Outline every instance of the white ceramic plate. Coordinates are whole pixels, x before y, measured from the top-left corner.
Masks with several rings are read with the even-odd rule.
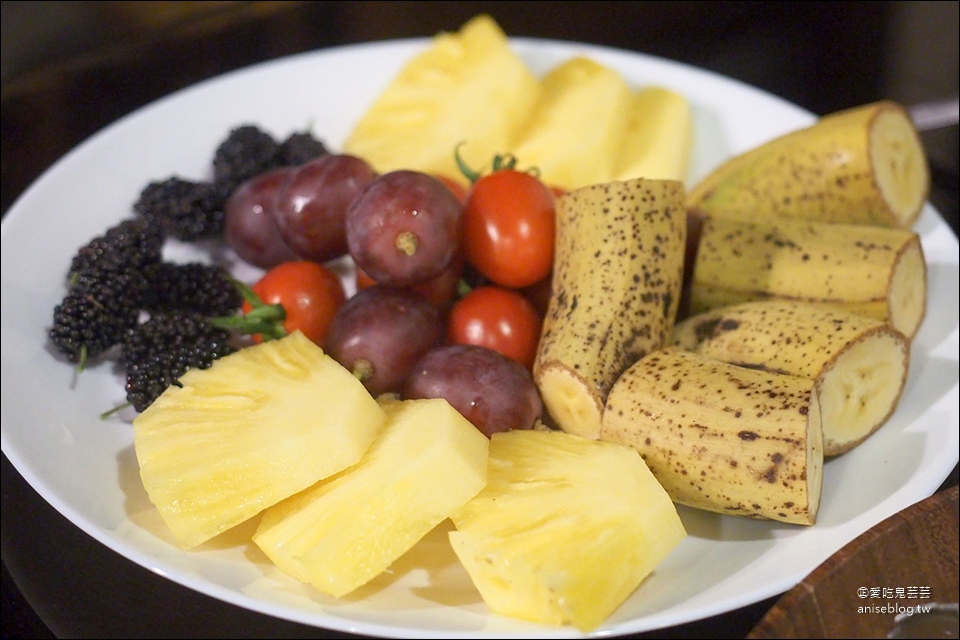
[[[92,137],[58,162],[17,201],[2,223],[2,451],[35,490],[82,530],[129,559],[190,588],[251,610],[311,625],[363,634],[399,637],[579,637],[572,628],[547,628],[490,615],[438,529],[380,578],[351,597],[338,600],[324,596],[277,572],[249,539],[250,527],[242,525],[195,552],[178,551],[140,485],[129,415],[101,421],[99,413],[124,401],[121,377],[107,365],[80,374],[51,353],[44,337],[72,255],[80,245],[131,214],[131,205],[147,182],[173,175],[206,179],[214,148],[234,125],[253,122],[280,137],[314,122],[316,133],[336,150],[354,122],[407,60],[428,44],[422,39],[332,49],[285,59],[232,73],[177,93],[137,111]],[[726,612],[788,590],[834,552],[879,521],[933,493],[958,460],[958,241],[936,211],[927,205],[917,226],[929,264],[930,308],[915,342],[910,373],[903,400],[888,424],[855,451],[827,463],[818,525],[802,528],[680,509],[689,536],[596,633],[614,635],[662,628]],[[727,156],[814,121],[811,114],[751,87],[683,65],[626,52],[578,44],[517,39],[512,45],[538,74],[573,55],[584,54],[621,72],[634,87],[651,84],[674,88],[689,97],[695,110],[696,141],[691,180],[695,181]],[[180,248],[179,256],[194,257],[190,248]]]

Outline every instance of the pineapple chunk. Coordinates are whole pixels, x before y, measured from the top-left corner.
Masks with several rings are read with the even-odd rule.
[[[281,570],[327,594],[340,598],[375,578],[442,521],[480,491],[486,483],[489,440],[443,398],[384,402],[389,420],[360,463],[266,510],[253,540]]]
[[[686,97],[662,87],[646,87],[634,92],[629,121],[624,133],[614,177],[622,181],[638,178],[673,180],[686,182],[691,158],[693,133],[691,107]]]
[[[510,49],[506,35],[489,15],[480,14],[464,24],[458,33],[439,33],[427,49],[408,62],[357,123],[343,146],[345,152],[365,158],[381,173],[398,169],[412,169],[452,176],[461,175],[454,156],[457,145],[464,142],[459,152],[468,165],[478,167],[490,162],[495,155],[505,151],[538,95],[539,81],[522,60]]]
[[[134,442],[143,484],[150,498],[179,542],[186,548],[193,547],[250,518],[270,506],[359,461],[386,420],[385,412],[355,377],[298,331],[284,338],[252,346],[215,361],[209,369],[191,369],[180,378],[181,386],[173,385],[133,421]]]
[[[527,430],[494,434],[490,443],[488,485],[452,517],[457,530],[449,532],[450,543],[493,613],[545,624],[560,625],[569,622],[582,631],[593,630],[622,603],[687,534],[672,502],[635,450],[558,431]]]
[[[575,57],[553,68],[543,79],[540,99],[529,114],[525,125],[511,148],[521,167],[537,166],[545,183],[569,190],[612,180],[615,173],[615,164],[630,114],[631,92],[624,79],[614,70],[584,57]]]

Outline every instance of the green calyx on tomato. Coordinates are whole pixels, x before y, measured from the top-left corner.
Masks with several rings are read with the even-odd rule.
[[[286,311],[281,303],[267,304],[246,284],[236,279],[232,279],[234,284],[242,295],[244,300],[250,307],[250,311],[230,316],[223,316],[210,319],[210,323],[219,328],[230,330],[246,335],[260,334],[263,340],[280,339],[288,334],[283,325],[286,318]]]
[[[521,171],[532,175],[539,178],[539,167],[531,167],[525,170],[516,169],[518,160],[513,154],[495,154],[491,167],[491,173],[501,170],[508,170]],[[466,141],[462,141],[456,146],[454,152],[455,160],[460,171],[467,179],[472,186],[484,176],[482,172],[474,170],[468,166],[459,153],[460,148]]]
[[[320,346],[324,345],[334,315],[346,299],[344,287],[338,275],[320,263],[308,260],[295,260],[282,263],[269,270],[251,287],[237,283],[244,299],[240,315],[218,320],[219,326],[250,335],[255,342],[276,339],[299,330],[308,338]]]
[[[516,170],[517,159],[511,155],[499,155],[494,158],[492,173],[481,175],[469,169],[457,153],[457,160],[463,172],[472,181],[461,218],[463,233],[462,250],[466,261],[491,282],[505,287],[519,289],[530,286],[546,278],[552,271],[554,255],[556,198],[552,190],[543,183],[535,172]]]

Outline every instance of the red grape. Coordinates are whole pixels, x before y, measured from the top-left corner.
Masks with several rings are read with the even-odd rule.
[[[280,235],[273,217],[272,208],[278,191],[295,172],[291,166],[268,171],[253,177],[244,182],[232,192],[225,204],[225,240],[241,259],[254,266],[269,269],[283,262],[295,259],[295,254]]]
[[[441,346],[429,350],[415,366],[406,381],[403,391],[404,398],[444,398],[466,418],[488,437],[496,432],[532,428],[543,413],[543,404],[530,372],[516,361],[489,348],[474,345],[458,344]]]
[[[436,277],[448,268],[458,253],[462,234],[460,220],[463,206],[446,185],[434,176],[412,170],[396,170],[373,179],[351,204],[346,216],[346,232],[349,251],[356,264],[376,282],[397,287],[418,286]]]
[[[421,356],[442,341],[444,333],[444,322],[440,310],[424,296],[414,290],[390,287],[377,284],[359,291],[341,306],[330,326],[325,348],[328,354],[355,374],[373,395],[400,391],[407,376]]]
[[[274,217],[281,236],[300,258],[322,262],[345,256],[348,250],[345,227],[346,211],[353,199],[376,174],[373,168],[363,159],[347,154],[327,154],[300,166],[292,177],[278,193],[274,209]]]

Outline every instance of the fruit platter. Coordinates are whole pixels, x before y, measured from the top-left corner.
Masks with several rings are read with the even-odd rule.
[[[331,630],[383,637],[605,637],[655,630],[730,611],[785,592],[866,529],[932,494],[958,461],[958,241],[933,206],[907,195],[869,220],[818,220],[777,226],[778,242],[814,242],[835,252],[864,226],[881,227],[862,261],[849,261],[864,291],[876,274],[887,274],[878,295],[886,304],[856,302],[815,312],[783,303],[760,310],[733,297],[724,266],[746,251],[725,249],[731,237],[759,246],[771,234],[718,211],[741,196],[728,177],[776,181],[767,174],[743,172],[756,151],[823,122],[829,132],[881,121],[879,137],[900,145],[899,111],[887,102],[823,119],[758,89],[677,62],[582,43],[506,38],[480,19],[458,34],[326,49],[235,71],[156,101],[97,133],[55,164],[13,206],[3,222],[2,450],[30,486],[82,531],[137,564],[182,585],[251,611]],[[210,360],[159,388],[144,362],[168,329],[158,324],[114,360],[103,337],[110,327],[75,330],[84,314],[107,298],[102,288],[70,300],[105,244],[77,252],[127,220],[150,220],[159,201],[178,188],[193,202],[215,197],[203,189],[213,177],[229,183],[237,208],[282,183],[291,192],[267,249],[250,239],[267,232],[224,219],[227,242],[208,237],[191,220],[167,229],[162,247],[133,223],[121,232],[137,239],[136,257],[162,251],[163,263],[143,264],[139,277],[176,291],[172,264],[230,274],[225,288],[203,288],[203,301],[215,303],[216,331],[243,331],[242,348],[216,341],[219,333],[192,353]],[[539,307],[533,348],[491,359],[490,350],[467,349],[467,335],[447,329],[447,340],[462,344],[431,364],[420,364],[419,377],[376,376],[364,368],[375,357],[420,347],[440,321],[434,308],[396,292],[440,279],[455,266],[455,276],[442,283],[457,307],[481,291],[480,309],[500,304],[494,295],[530,294],[523,309]],[[535,238],[498,264],[463,210],[464,256],[448,241],[429,243],[429,233],[449,235],[463,203],[481,199],[481,175],[496,176],[498,162],[538,167],[530,198],[549,205],[550,246],[538,253]],[[733,438],[744,455],[765,456],[777,462],[748,494],[736,494],[745,456],[707,484],[683,482],[684,474],[710,476],[717,460],[701,448],[643,446],[666,435],[640,419],[671,404],[707,405],[679,375],[658,386],[658,370],[709,379],[723,402],[704,411],[701,438]],[[736,313],[736,327],[744,332],[777,318],[817,349],[773,342],[771,353],[739,354],[736,367],[702,328],[729,325],[734,316],[700,316],[701,325],[677,324],[671,348],[662,350],[681,306],[694,314]],[[413,275],[381,260],[375,233],[391,200],[416,191],[441,218],[419,235],[396,234],[398,249],[423,261]],[[283,284],[267,285],[275,265],[310,262],[287,281],[314,281],[327,301],[316,334],[278,328],[274,315]],[[351,204],[344,237],[325,236],[299,216],[308,188],[296,179],[362,181],[364,188],[339,194]],[[291,165],[311,168],[293,176],[274,165],[237,177],[229,143],[276,143]],[[422,81],[415,64],[426,53],[460,52],[475,75],[452,73],[418,91],[385,91]],[[539,527],[511,558],[529,571],[487,568],[505,529],[531,516],[556,525]],[[485,414],[457,405],[472,383],[466,372],[495,371],[511,390]],[[352,339],[394,309],[414,309],[413,330],[367,352]],[[647,226],[599,226],[612,202],[656,202]],[[702,267],[684,281],[689,211],[701,209]],[[555,494],[540,487],[526,503],[509,489],[540,473],[581,490]],[[639,242],[650,258],[633,271],[609,264],[629,252],[616,238]],[[517,91],[495,111],[481,101],[491,75]],[[612,354],[602,347],[616,334],[652,334],[654,342]],[[305,541],[297,523],[335,513],[329,531]],[[916,163],[890,170],[877,181],[921,183]],[[233,486],[230,508],[215,507],[217,492],[190,493],[184,486]],[[537,113],[524,137],[508,136],[504,123]],[[479,127],[475,138],[459,139],[451,112]],[[817,291],[808,255],[790,271]],[[887,404],[851,412],[851,396],[887,398]],[[119,308],[135,317],[148,305],[166,304],[158,294]],[[640,331],[622,313],[663,315]],[[749,428],[720,416],[756,411]],[[761,403],[741,390],[753,384],[776,402]],[[784,436],[775,438],[758,426],[771,415]],[[832,342],[808,327],[827,322],[836,329]],[[635,283],[658,277],[656,292],[637,293]],[[589,517],[578,520],[562,501],[575,499]],[[437,96],[466,95],[460,103],[437,105]],[[202,438],[188,438],[193,423],[209,425]],[[385,284],[376,306],[356,309]],[[734,506],[702,498],[705,487]],[[130,290],[133,275],[106,288]],[[607,327],[605,340],[593,340],[597,323]],[[583,123],[607,124],[606,138]]]

